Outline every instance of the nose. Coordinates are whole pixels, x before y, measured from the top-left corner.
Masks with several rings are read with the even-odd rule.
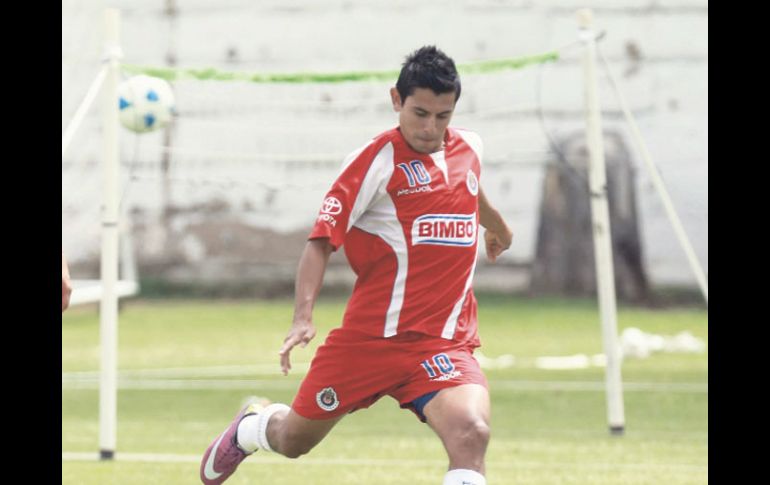
[[[435,134],[437,130],[437,125],[436,121],[434,117],[427,117],[423,124],[423,133],[428,136],[432,138]]]

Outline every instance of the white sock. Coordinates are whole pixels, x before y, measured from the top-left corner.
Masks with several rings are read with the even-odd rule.
[[[237,435],[238,444],[242,449],[248,453],[252,453],[260,449],[267,451],[273,451],[268,442],[266,433],[268,424],[271,416],[277,411],[291,409],[287,405],[279,403],[274,403],[269,405],[257,414],[248,416],[242,419],[238,426]]]
[[[486,480],[484,476],[475,471],[467,469],[454,469],[449,471],[448,471],[444,478],[443,485],[486,485]]]
[[[258,443],[258,422],[259,414],[244,417],[239,424],[236,435],[238,444],[241,449],[248,453],[253,453],[259,448]]]

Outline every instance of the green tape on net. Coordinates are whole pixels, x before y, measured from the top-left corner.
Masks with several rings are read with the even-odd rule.
[[[190,79],[220,81],[242,81],[260,83],[328,83],[351,82],[380,81],[395,81],[401,70],[324,73],[265,73],[267,74],[221,71],[213,68],[195,69],[181,69],[154,67],[124,64],[121,69],[130,74],[143,74],[164,79],[170,81]],[[529,65],[558,60],[558,51],[528,57],[482,61],[457,65],[458,71],[462,74],[478,74],[520,69]]]

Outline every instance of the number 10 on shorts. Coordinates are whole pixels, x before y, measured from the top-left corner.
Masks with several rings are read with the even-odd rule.
[[[442,374],[448,374],[456,368],[447,354],[442,353],[434,356],[430,359],[425,360],[421,362],[421,365],[428,374],[429,378],[434,378],[438,376],[437,370]]]

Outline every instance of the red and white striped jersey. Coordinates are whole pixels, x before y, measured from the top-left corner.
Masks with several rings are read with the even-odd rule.
[[[326,196],[309,239],[328,238],[336,250],[344,244],[347,257],[357,279],[343,319],[343,326],[372,335],[388,337],[411,331],[453,340],[478,342],[476,303],[471,286],[478,252],[478,197],[482,150],[481,138],[473,132],[450,128],[446,131],[443,150],[432,154],[415,153],[409,146],[397,127],[383,133],[347,157],[339,176]]]

